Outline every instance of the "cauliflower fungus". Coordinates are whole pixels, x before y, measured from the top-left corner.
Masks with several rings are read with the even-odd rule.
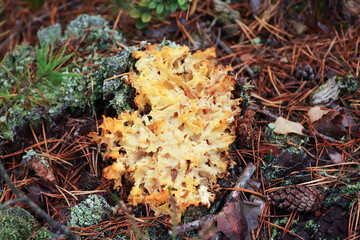
[[[103,170],[106,179],[114,179],[116,189],[122,186],[122,176],[135,183],[129,195],[129,202],[135,206],[140,203],[146,203],[158,214],[171,214],[171,205],[168,187],[176,202],[176,210],[180,214],[190,205],[197,205],[201,204],[209,206],[215,196],[214,192],[216,185],[217,178],[225,176],[230,161],[226,159],[229,146],[235,138],[235,117],[240,113],[239,103],[241,99],[234,99],[231,92],[234,88],[235,78],[227,73],[232,70],[230,66],[215,65],[215,47],[192,54],[186,46],[171,48],[165,46],[159,50],[156,45],[146,46],[144,51],[133,51],[133,58],[138,59],[135,65],[136,70],[130,70],[128,83],[136,89],[136,96],[134,100],[138,110],[121,114],[117,119],[106,117],[100,127],[102,131],[100,136],[92,136],[97,143],[106,145],[104,157],[116,160],[112,165]]]

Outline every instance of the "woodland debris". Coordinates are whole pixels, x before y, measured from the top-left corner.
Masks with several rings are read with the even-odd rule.
[[[354,135],[358,134],[359,129],[358,131],[357,123],[353,120],[354,116],[350,113],[346,114],[344,110],[343,109],[339,111],[332,111],[334,112],[328,114],[312,124],[312,125],[316,130],[318,132],[325,135],[330,136],[336,139],[340,138],[350,133],[350,134]],[[351,128],[350,130],[349,132],[349,128]]]
[[[310,67],[310,65],[308,63],[304,65],[305,66],[301,65],[301,64],[296,67],[295,73],[295,77],[300,80],[309,80],[311,81],[315,79],[316,76],[318,79],[318,75],[315,76],[316,73],[314,69]]]
[[[216,19],[220,24],[224,26],[224,29],[227,33],[232,34],[237,33],[238,29],[235,24],[236,20],[240,21],[240,15],[239,11],[232,9],[226,1],[216,0],[213,1],[214,6],[214,10],[216,14]]]
[[[70,240],[78,240],[77,236],[73,233],[61,223],[56,221],[52,218],[43,210],[35,203],[28,198],[18,189],[15,186],[12,182],[3,165],[0,162],[0,177],[4,178],[4,179],[11,190],[13,192],[16,194],[17,198],[21,198],[23,202],[27,204],[36,214],[42,218],[47,222],[55,229],[56,229],[61,233],[65,234]]]
[[[302,129],[303,131],[304,127],[299,123],[295,122],[285,119],[282,117],[278,117],[276,121],[275,122],[276,128],[275,126],[274,132],[278,134],[284,134],[295,133],[299,135],[303,135]]]
[[[317,211],[321,206],[323,198],[320,191],[316,187],[302,186],[294,185],[296,186],[287,186],[286,188],[278,190],[274,192],[268,193],[267,200],[271,202],[271,204],[278,208],[290,211],[298,211],[302,212]]]
[[[344,87],[340,83],[336,81],[336,77],[332,77],[325,83],[319,86],[310,96],[310,105],[314,106],[319,105],[329,106],[330,104],[339,99],[340,95],[340,90]]]
[[[247,110],[244,114],[243,118],[239,119],[237,119],[237,128],[236,126],[237,134],[237,138],[240,139],[241,139],[241,145],[244,146],[251,144],[252,139],[254,134],[253,127],[252,127],[255,121],[255,119],[254,117],[256,113],[255,112],[251,110]]]
[[[307,114],[309,117],[311,123],[315,122],[322,118],[322,117],[330,112],[330,110],[322,109],[321,106],[314,106],[316,107],[312,107],[308,110]]]
[[[25,165],[26,166],[33,170],[40,178],[44,180],[52,183],[55,184],[56,180],[53,171],[50,167],[45,159],[33,150],[32,149],[27,152],[28,153],[22,157],[23,161],[22,161]]]
[[[213,223],[217,225],[217,230],[222,232],[230,239],[248,239],[250,235],[250,231],[257,226],[252,222],[262,212],[263,203],[255,203],[244,201],[239,201],[241,191],[233,190],[229,196],[225,205],[220,213],[179,226],[176,231],[177,234],[183,234],[192,230],[202,228],[201,232],[205,232],[209,229],[214,228]],[[246,188],[247,185],[256,168],[252,163],[249,163],[236,184],[235,183],[234,189]]]

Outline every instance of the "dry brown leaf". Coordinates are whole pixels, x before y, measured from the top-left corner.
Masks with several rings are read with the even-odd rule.
[[[306,25],[299,22],[293,22],[292,26],[294,30],[295,30],[297,34],[302,34],[309,29],[308,28]]]
[[[281,57],[280,62],[287,63],[289,62],[287,57],[285,56],[283,57]]]
[[[299,123],[295,122],[285,119],[281,117],[278,117],[274,124],[276,125],[274,132],[278,134],[284,134],[295,133],[301,135],[303,135],[302,130],[305,128]]]
[[[311,123],[315,122],[320,119],[325,115],[330,112],[329,110],[325,110],[321,109],[321,106],[314,106],[316,107],[311,107],[308,112],[307,114],[309,117]]]
[[[243,212],[241,211],[241,207],[239,202],[232,202],[227,205],[222,212],[218,215],[217,220],[218,229],[226,235],[230,240],[241,239],[246,239],[249,232],[247,224],[246,219]]]

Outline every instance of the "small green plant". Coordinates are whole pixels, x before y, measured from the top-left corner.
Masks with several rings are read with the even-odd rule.
[[[67,45],[61,48],[57,55],[53,57],[53,44],[50,48],[50,52],[48,52],[49,45],[42,45],[40,49],[36,46],[37,63],[37,67],[36,74],[40,81],[44,81],[49,84],[51,80],[51,84],[60,84],[64,76],[68,76],[70,74],[62,73],[70,66],[62,67],[60,66],[70,59],[73,54],[64,55]],[[70,76],[76,76],[74,73]]]
[[[186,11],[188,8],[188,3],[193,0],[141,0],[138,4],[129,3],[129,0],[125,0],[125,2],[123,5],[125,9],[129,10],[129,15],[133,18],[138,19],[135,26],[139,29],[144,29],[151,20],[154,12],[157,18],[161,20],[165,19],[165,17],[171,14],[171,11],[176,11],[180,6],[180,9]]]
[[[13,139],[13,135],[16,128],[28,122],[32,123],[36,122],[41,118],[41,114],[33,114],[41,108],[44,110],[49,109],[55,102],[59,100],[59,96],[64,96],[63,92],[60,91],[64,78],[76,78],[80,75],[72,73],[66,73],[67,67],[62,67],[70,58],[73,55],[65,55],[66,45],[55,56],[53,46],[44,45],[40,48],[34,48],[26,43],[16,48],[13,52],[7,55],[0,64],[0,136],[6,139]]]
[[[319,226],[314,220],[310,220],[306,222],[306,224],[305,228],[310,230],[314,232],[316,232],[318,230]]]

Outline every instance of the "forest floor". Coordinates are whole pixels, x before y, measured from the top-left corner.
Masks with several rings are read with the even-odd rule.
[[[0,18],[0,59],[24,41],[34,46],[39,45],[37,33],[40,28],[60,23],[63,28],[81,14],[100,15],[109,22],[111,29],[122,33],[126,41],[114,44],[111,48],[98,51],[99,56],[104,57],[121,51],[127,46],[138,46],[140,42],[161,43],[164,39],[189,46],[192,51],[204,50],[215,45],[217,62],[226,65],[231,65],[239,85],[245,93],[241,106],[242,112],[237,124],[237,137],[230,149],[230,156],[236,163],[226,179],[219,180],[220,189],[210,210],[203,207],[193,207],[185,213],[181,222],[173,226],[169,216],[156,216],[145,206],[131,207],[103,217],[95,225],[88,227],[70,227],[71,231],[85,239],[120,239],[145,238],[152,239],[239,239],[247,237],[253,239],[358,239],[360,235],[360,132],[359,127],[360,85],[360,16],[359,1],[231,1],[222,5],[212,0],[193,0],[186,11],[179,8],[161,21],[153,15],[152,20],[142,30],[135,27],[136,22],[120,4],[128,1],[107,1],[103,0],[85,1],[70,0],[56,1],[19,1],[3,0]],[[66,225],[71,207],[80,203],[90,194],[102,195],[112,206],[116,205],[113,194],[126,204],[132,182],[125,182],[120,192],[113,190],[113,182],[103,178],[102,170],[110,164],[103,160],[97,146],[87,135],[95,131],[102,121],[101,115],[114,116],[116,112],[97,107],[95,112],[88,110],[61,109],[61,115],[53,118],[51,122],[43,120],[36,124],[25,124],[17,128],[13,139],[0,138],[0,159],[14,184],[53,219]],[[23,163],[23,156],[32,149],[50,164],[54,175],[50,180]],[[17,198],[5,182],[0,178],[0,204]],[[200,218],[218,223],[208,232],[204,222],[193,228],[187,224]],[[79,46],[86,47],[68,42],[66,54],[74,53],[77,59],[83,57],[84,52],[77,51]],[[12,203],[29,211],[44,226],[54,230],[24,203]],[[232,206],[227,196],[236,192],[238,205]],[[245,185],[234,186],[241,176],[250,178]],[[244,176],[244,168],[254,166],[250,176]],[[220,218],[222,213],[230,215],[226,220]],[[172,235],[168,232],[175,229],[178,233]],[[93,103],[101,107],[102,101]],[[233,215],[226,211],[239,212]]]

